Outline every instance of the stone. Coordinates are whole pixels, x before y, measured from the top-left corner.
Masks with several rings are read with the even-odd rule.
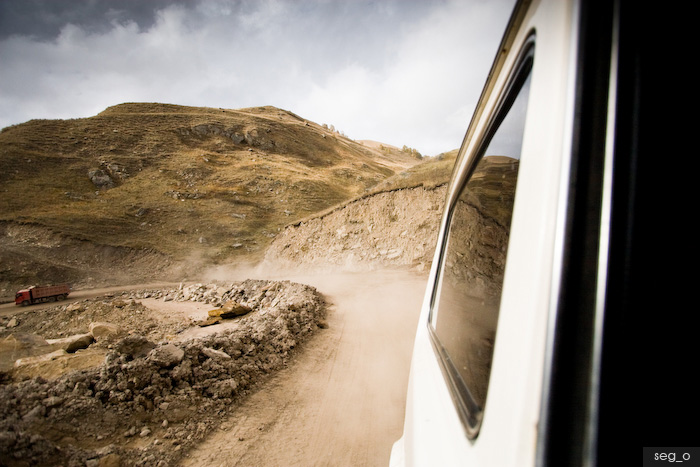
[[[181,349],[173,344],[167,344],[154,348],[148,355],[148,360],[163,368],[173,367],[182,361],[184,357],[184,350]]]
[[[211,317],[211,316],[206,319],[201,321],[198,321],[196,324],[200,327],[205,327],[217,324],[221,322],[223,320],[219,317]]]
[[[13,328],[18,326],[19,325],[19,321],[16,317],[12,317],[8,323],[6,325],[7,328]]]
[[[89,325],[89,330],[91,335],[97,340],[105,339],[117,336],[121,333],[121,329],[116,325],[111,323],[103,322],[94,322]]]
[[[90,180],[98,189],[103,190],[109,189],[115,187],[114,182],[109,175],[100,169],[93,169],[88,172],[88,176]]]
[[[69,353],[73,353],[79,350],[84,349],[94,342],[94,337],[89,332],[84,334],[79,334],[57,339],[50,339],[46,341],[53,346],[57,346]]]
[[[395,259],[401,256],[403,252],[401,251],[403,250],[396,248],[398,249],[393,249],[389,251],[387,256],[385,257],[390,260],[392,259]]]
[[[86,309],[85,308],[84,304],[77,302],[71,304],[66,307],[66,311],[73,312],[82,312]]]
[[[51,396],[43,400],[44,407],[51,408],[58,406],[63,403],[63,398],[56,396]]]
[[[64,350],[68,353],[73,353],[79,350],[89,347],[95,340],[91,333],[87,333],[85,334],[71,336],[67,339],[71,339],[66,343]]]
[[[229,359],[232,357],[226,353],[222,351],[207,347],[206,347],[202,349],[202,353],[208,357],[214,359]]]

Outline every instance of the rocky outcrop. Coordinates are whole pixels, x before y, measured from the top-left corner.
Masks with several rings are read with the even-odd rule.
[[[93,169],[88,172],[88,177],[93,184],[100,190],[106,190],[114,187],[115,186],[114,182],[110,176],[101,169]]]
[[[269,137],[270,129],[266,128],[246,127],[242,126],[232,127],[225,127],[219,124],[211,123],[203,123],[187,128],[179,128],[178,133],[183,136],[188,136],[209,137],[216,136],[229,139],[236,144],[244,144],[253,147],[257,147],[268,150],[275,149],[275,142]]]
[[[338,268],[346,270],[366,270],[384,267],[407,267],[423,270],[429,269],[431,263],[446,193],[445,185],[431,189],[420,187],[380,193],[357,200],[326,215],[289,226],[273,241],[266,254],[263,266],[289,267]]]
[[[123,167],[117,164],[105,161],[101,161],[99,166],[88,171],[88,177],[98,190],[105,190],[110,189],[116,186],[117,182],[121,182],[128,178],[129,174],[125,167]]]

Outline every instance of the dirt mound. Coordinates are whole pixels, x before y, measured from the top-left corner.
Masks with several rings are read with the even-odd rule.
[[[232,284],[198,285],[170,290],[140,291],[109,299],[88,300],[75,306],[61,306],[41,312],[50,325],[39,325],[42,320],[30,311],[14,315],[20,324],[12,330],[55,336],[83,332],[93,320],[117,322],[132,334],[98,341],[82,352],[103,349],[106,356],[101,366],[69,372],[54,379],[37,376],[17,382],[5,382],[0,388],[0,464],[9,466],[32,465],[171,465],[210,431],[266,376],[283,367],[300,344],[325,323],[325,302],[314,288],[287,281],[249,280]],[[148,310],[139,300],[151,299],[164,303],[197,303],[216,306],[232,301],[251,308],[251,312],[235,319],[237,326],[219,332],[211,325],[209,335],[177,341],[158,338],[187,328],[180,319],[168,319]]]
[[[347,271],[368,270],[387,267],[408,267],[423,271],[431,265],[439,224],[446,194],[445,185],[432,188],[418,187],[379,193],[359,199],[325,215],[289,226],[276,237],[267,251],[263,265],[272,264],[293,267],[305,266],[316,270],[340,267]]]

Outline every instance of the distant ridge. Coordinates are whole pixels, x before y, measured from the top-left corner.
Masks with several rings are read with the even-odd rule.
[[[147,271],[135,269],[129,273],[133,278],[196,258],[198,264],[257,260],[280,229],[297,218],[302,219],[365,193],[381,181],[420,162],[410,155],[389,148],[377,149],[355,141],[289,111],[270,106],[235,109],[192,107],[160,103],[125,103],[109,107],[94,117],[65,120],[35,120],[5,128],[0,133],[0,263],[14,265],[0,275],[0,288],[3,283],[30,282],[31,277],[60,278],[62,274],[79,275],[82,267],[91,278],[110,277],[108,263],[94,265],[94,258],[81,257],[79,250],[66,247],[78,241],[97,249],[132,258],[133,264],[148,264]],[[29,232],[52,241],[41,247],[33,238],[17,238]],[[139,263],[134,252],[148,259]],[[161,258],[161,269],[155,268],[157,258]]]

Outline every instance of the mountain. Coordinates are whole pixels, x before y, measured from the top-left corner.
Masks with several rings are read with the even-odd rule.
[[[259,260],[270,241],[286,225],[362,195],[382,181],[421,162],[413,154],[388,146],[357,142],[288,111],[270,106],[233,110],[150,103],[130,103],[113,106],[90,118],[65,120],[34,120],[2,129],[0,133],[0,290],[0,295],[9,294],[17,284],[66,281],[93,283],[162,278],[186,274],[192,260],[197,264]]]

